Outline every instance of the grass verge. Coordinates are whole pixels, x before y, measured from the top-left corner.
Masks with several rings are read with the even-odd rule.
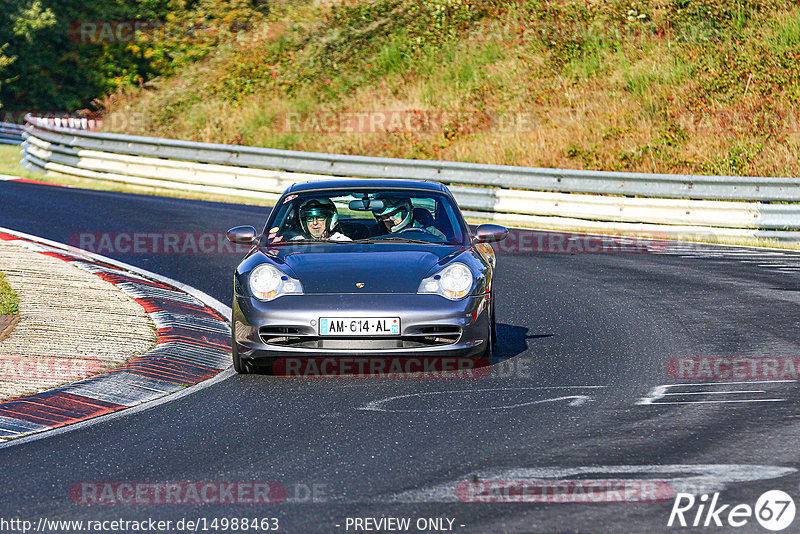
[[[31,172],[20,164],[21,156],[21,150],[20,146],[0,144],[0,174],[23,177],[27,179],[40,180],[42,175],[37,173]]]
[[[0,271],[0,315],[19,315],[19,298],[7,282],[4,274]]]

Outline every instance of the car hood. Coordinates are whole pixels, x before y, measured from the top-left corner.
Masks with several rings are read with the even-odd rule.
[[[439,264],[443,265],[463,248],[450,246],[417,246],[377,244],[335,244],[337,245],[292,247],[292,252],[284,249],[271,256],[278,263],[283,262],[301,283],[305,294],[334,293],[416,293],[423,278]],[[360,288],[356,284],[364,284]]]

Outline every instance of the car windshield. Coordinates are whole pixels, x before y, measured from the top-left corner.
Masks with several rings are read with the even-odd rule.
[[[279,201],[265,231],[265,245],[289,244],[367,242],[443,244],[460,245],[464,243],[465,229],[457,208],[449,196],[438,192],[382,189],[352,191],[317,191],[288,195]]]

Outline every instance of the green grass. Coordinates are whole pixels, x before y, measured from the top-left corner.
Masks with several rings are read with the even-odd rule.
[[[7,282],[4,274],[0,271],[0,315],[19,315],[19,298]]]
[[[386,43],[377,51],[375,59],[375,64],[382,74],[386,75],[390,74],[403,72],[407,70],[410,62],[410,58],[404,49],[404,44],[407,37],[403,34]]]
[[[21,147],[12,145],[0,145],[0,174],[4,174],[14,176],[31,179],[41,179],[42,175],[29,171],[20,164],[21,156]]]

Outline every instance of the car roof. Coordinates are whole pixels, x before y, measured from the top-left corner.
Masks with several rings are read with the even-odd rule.
[[[420,180],[396,179],[343,179],[339,180],[330,180],[298,183],[291,186],[287,192],[295,193],[300,192],[321,190],[340,189],[379,188],[406,189],[437,191],[444,191],[446,190],[442,184],[435,182]]]

